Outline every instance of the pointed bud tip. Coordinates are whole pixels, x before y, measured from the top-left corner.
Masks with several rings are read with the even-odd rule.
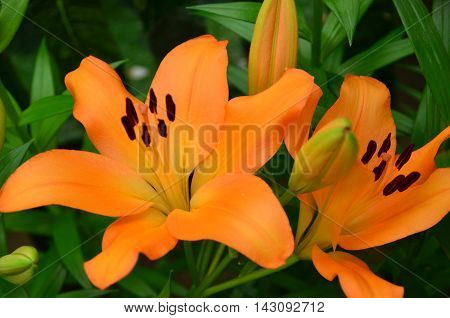
[[[351,121],[345,118],[338,118],[329,123],[313,135],[311,139],[303,145],[297,155],[289,182],[289,188],[297,194],[311,192],[327,186],[338,181],[351,169],[356,160],[358,149],[357,142],[355,137],[351,130]]]

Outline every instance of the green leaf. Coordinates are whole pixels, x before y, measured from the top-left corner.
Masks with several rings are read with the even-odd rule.
[[[145,98],[148,90],[148,84],[156,70],[158,66],[158,61],[150,49],[146,32],[144,21],[139,15],[139,13],[134,6],[129,4],[129,2],[121,0],[101,0],[102,10],[105,16],[111,34],[114,39],[120,53],[123,58],[127,58],[128,62],[124,68],[128,87],[139,98]],[[138,68],[144,71],[138,76],[134,75],[133,68]]]
[[[231,85],[232,85],[236,88],[242,93],[247,94],[248,90],[248,80],[247,71],[237,66],[232,65],[228,65],[228,79]]]
[[[398,111],[394,110],[392,110],[392,114],[394,119],[395,125],[396,123],[397,132],[399,135],[410,136],[413,130],[413,127],[414,123],[412,119],[406,115]]]
[[[254,27],[254,23],[249,22],[241,20],[238,20],[231,18],[218,15],[205,15],[211,20],[216,22],[234,32],[241,37],[249,42],[251,42]],[[200,15],[204,15],[202,12],[202,14],[198,13]]]
[[[48,236],[52,236],[52,217],[47,211],[37,210],[33,210],[32,214],[26,211],[14,213],[3,214],[6,229],[11,232],[23,233],[39,235]]]
[[[35,63],[32,81],[31,92],[31,103],[44,97],[53,96],[55,93],[54,78],[53,74],[51,57],[47,47],[45,39],[43,39],[39,48]],[[35,139],[35,144],[39,150],[46,150],[58,131],[68,118],[71,115],[62,114],[32,124],[31,127],[32,134]]]
[[[19,287],[1,278],[0,279],[0,298],[28,298],[28,296],[24,288],[23,287]]]
[[[5,109],[2,101],[0,98],[0,152],[3,147],[5,137],[6,129],[6,118]]]
[[[69,115],[73,112],[74,101],[72,95],[63,94],[61,95],[51,96],[40,99],[31,104],[22,114],[19,122],[20,126],[22,126],[45,119],[55,116],[62,115]]]
[[[7,249],[6,230],[5,223],[4,221],[5,215],[4,213],[0,213],[0,257],[1,257],[7,254]]]
[[[84,290],[79,290],[62,293],[57,295],[56,297],[59,298],[91,298],[103,296],[116,292],[113,290],[106,290],[90,289],[86,289]]]
[[[167,276],[159,271],[157,271],[151,268],[137,267],[133,272],[141,279],[145,281],[152,286],[159,289],[159,288],[163,289],[164,286],[167,282]],[[174,295],[183,297],[186,296],[187,291],[186,288],[174,281],[172,281],[171,286],[171,293]]]
[[[19,127],[19,120],[21,116],[21,110],[19,106],[15,100],[12,96],[4,86],[0,79],[0,99],[2,102],[5,109],[7,119],[12,125],[12,127],[16,135],[24,142],[30,139],[27,131],[25,127]]]
[[[414,50],[409,39],[397,39],[402,32],[394,31],[376,43],[367,50],[356,55],[343,63],[336,69],[330,70],[338,74],[345,74],[350,73],[360,75],[370,75],[377,70],[409,55],[414,53]]]
[[[30,146],[32,141],[30,141],[17,148],[12,150],[4,155],[0,159],[0,184],[3,184],[6,180],[17,168],[22,162]]]
[[[340,45],[345,38],[347,33],[337,17],[333,12],[328,17],[322,29],[321,48],[321,60],[323,60],[336,48]],[[373,2],[373,0],[360,0],[360,5],[356,22],[357,24]]]
[[[56,212],[53,219],[53,237],[56,248],[63,263],[69,272],[85,289],[91,288],[92,286],[83,269],[84,258],[81,251],[81,243],[73,213],[67,210],[63,210],[62,208],[53,207],[52,209]]]
[[[335,15],[345,30],[346,31],[350,47],[352,45],[353,37],[354,32],[359,19],[359,13],[361,2],[360,0],[324,0],[324,2],[328,7]]]
[[[129,59],[121,59],[123,60],[119,60],[115,62],[110,63],[110,66],[115,69],[116,69],[123,65],[129,61]]]
[[[31,102],[41,99],[45,97],[54,95],[55,91],[51,62],[45,38],[41,42],[38,51],[36,59],[35,64],[31,86],[31,94],[30,98]]]
[[[447,0],[433,0],[433,19],[438,31],[442,38],[444,44],[448,52],[449,47],[450,43],[450,21],[448,18],[450,15],[450,2]]]
[[[2,0],[0,10],[0,53],[4,51],[11,41],[20,25],[22,20],[28,4],[28,0]]]
[[[417,146],[421,146],[425,145],[428,141],[435,137],[439,132],[449,124],[446,123],[439,117],[433,111],[438,108],[438,107],[429,87],[430,86],[426,86],[423,92],[422,97],[420,101],[419,107],[417,111],[413,130],[412,135],[412,142]]]
[[[160,298],[168,298],[170,297],[171,289],[171,284],[172,270],[169,274],[167,281],[161,291],[158,296]]]
[[[30,297],[54,297],[59,293],[63,286],[67,273],[64,267],[60,262],[60,258],[54,246],[41,258],[38,269],[29,283],[29,293]]]
[[[156,297],[157,295],[156,291],[151,287],[137,274],[136,270],[117,283],[119,286],[124,289],[139,297],[143,298],[152,297]]]
[[[229,3],[209,4],[192,6],[185,8],[192,13],[209,18],[219,23],[233,31],[234,31],[249,41],[251,41],[251,35],[249,40],[247,32],[241,32],[244,27],[251,28],[252,31],[254,27],[247,24],[241,24],[237,23],[233,26],[233,20],[248,22],[254,25],[256,21],[261,5],[261,3],[253,2],[233,2]],[[300,11],[298,14],[298,22],[299,36],[310,41],[311,37],[311,32],[304,16]],[[228,20],[219,19],[221,17],[230,19]],[[232,25],[226,25],[226,23],[231,23]],[[236,32],[238,29],[241,33]]]
[[[233,3],[228,3],[208,4],[192,6],[185,8],[189,11],[193,13],[206,16],[215,15],[231,18],[248,22],[255,23],[262,3],[252,2],[231,2]]]
[[[439,117],[446,123],[450,122],[450,91],[448,88],[448,76],[450,68],[450,59],[441,37],[436,27],[430,14],[422,1],[418,0],[402,1],[404,0],[393,0],[408,35],[413,45],[417,58],[434,99],[439,107],[435,109],[434,116]],[[435,8],[436,11],[442,9],[445,4],[440,7]]]

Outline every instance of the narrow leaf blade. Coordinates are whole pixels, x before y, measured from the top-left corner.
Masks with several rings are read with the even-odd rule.
[[[2,5],[0,11],[0,53],[4,51],[9,44],[13,38],[19,27],[23,18],[25,12],[28,5],[28,0],[2,0],[1,3]]]
[[[441,37],[434,23],[431,15],[426,8],[423,2],[419,0],[404,1],[400,0],[393,0],[408,35],[413,45],[418,60],[426,80],[429,86],[434,99],[439,107],[435,113],[435,116],[441,116],[444,122],[450,122],[450,91],[448,88],[448,72],[450,69],[450,59]],[[439,10],[443,8],[448,2],[440,7],[434,9]]]
[[[324,0],[324,2],[328,7],[336,16],[339,21],[346,32],[347,36],[350,46],[352,45],[354,31],[358,22],[359,13],[361,1],[359,0]]]

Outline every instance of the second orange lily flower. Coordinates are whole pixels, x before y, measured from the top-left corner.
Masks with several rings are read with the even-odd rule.
[[[311,258],[316,268],[326,279],[331,280],[337,276],[346,295],[350,297],[402,297],[404,288],[392,284],[373,274],[365,263],[354,256],[342,251],[333,251],[327,254],[321,250],[340,247],[347,250],[360,250],[380,246],[428,229],[440,221],[450,211],[450,168],[436,168],[434,160],[440,146],[450,135],[450,127],[448,127],[426,145],[415,151],[413,145],[406,147],[400,154],[396,154],[396,129],[390,108],[390,94],[385,85],[373,78],[348,75],[345,79],[338,99],[322,118],[317,127],[316,132],[337,118],[346,117],[352,122],[352,129],[359,145],[358,159],[348,174],[335,183],[316,191],[299,195],[302,202],[296,240],[298,244],[296,252],[302,258]],[[298,152],[306,137],[304,131],[296,134],[289,134],[286,143],[293,157]],[[316,105],[311,105],[310,113]]]

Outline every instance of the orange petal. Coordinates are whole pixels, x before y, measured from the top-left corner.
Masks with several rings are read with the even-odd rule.
[[[302,111],[298,120],[289,125],[285,141],[286,146],[291,156],[295,158],[302,145],[308,140],[311,124],[312,118],[319,100],[322,96],[322,91],[319,86],[314,84],[312,89],[311,94],[308,99],[307,103]]]
[[[154,260],[163,256],[175,247],[177,240],[170,235],[165,224],[166,216],[160,212],[155,210],[151,210],[136,215],[128,216],[121,218],[110,225],[105,232],[103,239],[102,252],[92,259],[84,264],[85,271],[93,284],[100,289],[105,289],[116,282],[120,280],[130,273],[137,261],[140,252],[144,254],[150,259]]]
[[[160,138],[161,147],[159,151],[160,155],[167,158],[162,159],[175,167],[179,167],[179,171],[190,171],[211,152],[217,141],[208,139],[205,135],[213,129],[215,133],[219,124],[223,123],[226,105],[228,101],[227,68],[228,60],[226,48],[227,41],[218,41],[210,35],[196,38],[183,43],[172,50],[163,60],[156,73],[152,83],[150,92],[147,98],[147,105],[152,100],[157,106],[157,116],[150,114],[152,121],[156,117],[160,120],[164,120],[168,130],[168,138]]]
[[[5,212],[19,211],[46,205],[58,204],[98,214],[109,216],[120,216],[145,211],[154,203],[159,206],[163,206],[157,194],[147,182],[125,165],[101,155],[81,151],[61,150],[52,150],[35,156],[19,167],[3,186],[0,196],[0,211]]]
[[[142,103],[133,97],[125,88],[116,72],[106,63],[94,57],[91,56],[84,59],[76,70],[68,74],[65,79],[66,86],[74,97],[74,117],[82,123],[86,130],[90,139],[97,149],[103,154],[117,160],[123,161],[136,171],[138,171],[138,142],[130,140],[121,122],[121,117],[126,115],[126,98],[132,100],[137,110]]]
[[[228,90],[226,73],[228,61],[226,49],[227,41],[217,41],[213,36],[207,35],[187,41],[178,46],[168,53],[161,63],[151,85],[157,101],[157,110],[158,118],[163,118],[168,122],[172,122],[168,117],[166,99],[167,94],[170,94],[176,107],[174,122],[188,123],[194,125],[219,123],[223,121],[226,104],[228,100]],[[147,99],[149,105],[150,94]]]
[[[447,140],[450,136],[450,127],[448,127],[445,129],[432,140],[422,147],[412,153],[410,158],[407,162],[401,169],[400,172],[405,175],[407,175],[411,172],[416,171],[420,173],[421,175],[420,179],[417,182],[419,183],[427,178],[436,168],[434,159],[442,143]],[[399,155],[398,154],[396,158],[397,160]]]
[[[450,208],[450,168],[436,169],[424,183],[412,187],[403,192],[398,192],[375,201],[370,205],[361,210],[362,211],[359,215],[354,217],[348,225],[351,232],[342,235],[339,240],[339,245],[346,249],[364,249],[370,247],[382,245],[425,230],[435,225],[447,214]]]
[[[404,291],[403,287],[392,284],[375,275],[364,262],[354,256],[344,252],[338,252],[326,253],[316,246],[314,246],[312,252],[312,260],[316,268],[321,275],[331,282],[338,275],[339,281],[342,288],[347,297],[358,298],[370,298],[374,297],[381,298],[399,298],[403,297]]]
[[[354,208],[359,206],[366,201],[368,197],[372,196],[373,174],[369,171],[361,163],[357,162],[346,177],[335,184],[312,193],[315,203],[317,206],[318,214],[307,234],[301,242],[299,256],[303,258],[309,258],[311,255],[311,249],[315,244],[324,249],[333,246],[335,248],[339,240],[340,234],[348,228],[349,218],[353,217],[352,213]]]
[[[293,238],[288,219],[282,207],[268,186],[260,179],[251,175],[228,175],[213,179],[197,191],[191,200],[191,212],[176,210],[169,214],[167,223],[170,233],[179,239],[192,241],[197,240],[214,240],[227,245],[243,254],[256,263],[267,268],[276,268],[284,264],[286,258],[290,256],[293,250]]]
[[[307,102],[313,88],[313,77],[303,71],[290,68],[280,80],[268,89],[256,95],[236,98],[230,101],[227,107],[225,125],[219,137],[219,143],[213,154],[202,163],[195,174],[193,182],[193,191],[197,190],[200,186],[215,176],[231,173],[252,173],[261,167],[274,155],[281,145],[288,125],[296,121]]]
[[[359,159],[363,156],[366,151],[370,140],[376,141],[377,148],[372,160],[367,164],[370,170],[377,166],[382,159],[377,155],[384,141],[390,140],[390,148],[385,152],[393,158],[395,154],[396,144],[396,130],[390,107],[390,94],[385,85],[373,78],[347,75],[341,87],[340,96],[334,105],[328,110],[319,123],[316,129],[316,132],[325,125],[338,117],[348,118],[352,123],[352,129],[358,141],[359,147]],[[386,138],[390,135],[390,139]]]

